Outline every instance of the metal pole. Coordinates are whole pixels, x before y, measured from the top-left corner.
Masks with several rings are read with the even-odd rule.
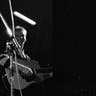
[[[14,79],[13,75],[14,75],[12,71],[12,69],[13,57],[10,57],[10,69],[12,73],[11,76],[11,96],[13,96],[13,90],[14,92],[13,85]],[[13,37],[15,37],[15,33],[14,22],[13,12],[12,7],[11,0],[9,0],[10,11],[11,13],[12,25],[12,31]]]
[[[10,76],[11,74],[10,79],[11,91],[11,96],[15,96],[13,95],[14,93],[13,83],[14,81],[14,76],[12,75],[14,75],[12,67],[13,58],[14,57],[10,56]]]

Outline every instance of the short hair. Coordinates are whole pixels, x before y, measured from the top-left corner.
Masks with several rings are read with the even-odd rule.
[[[16,26],[15,29],[15,35],[21,35],[22,34],[23,35],[25,40],[26,40],[27,32],[27,31],[24,27],[18,26]]]
[[[23,34],[25,36],[27,36],[27,31],[24,27],[18,26],[16,26],[15,29],[16,34],[20,34],[21,33],[17,33],[17,32],[21,32],[22,35]]]

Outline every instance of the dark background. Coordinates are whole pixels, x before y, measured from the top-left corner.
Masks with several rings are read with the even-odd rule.
[[[57,63],[56,65],[59,70],[57,71],[58,78],[57,78],[59,83],[58,86],[59,86],[58,89],[60,88],[62,89],[57,92],[61,94],[61,93],[65,95],[66,96],[94,96],[96,91],[96,80],[95,73],[96,75],[95,64],[96,63],[95,58],[96,50],[95,43],[96,42],[95,35],[95,27],[93,23],[95,19],[95,15],[94,9],[95,11],[94,4],[94,3],[86,1],[80,0],[81,1],[73,0],[65,0],[61,5],[61,2],[57,2],[55,7],[57,8],[55,10],[56,20],[55,24],[56,23],[55,27],[56,29],[54,33],[56,33],[55,40],[55,44],[57,48],[55,52],[57,57],[55,59]],[[60,3],[60,7],[59,5]]]
[[[95,25],[94,27],[95,18],[94,20],[95,14],[94,7],[94,3],[86,1],[68,0],[64,0],[61,5],[58,1],[54,4],[53,5],[51,0],[38,0],[30,1],[32,0],[26,1],[21,0],[17,0],[13,2],[14,8],[14,10],[21,11],[19,12],[23,13],[31,18],[37,22],[37,26],[32,26],[16,18],[15,19],[17,24],[23,25],[28,31],[28,40],[26,43],[25,49],[26,53],[34,59],[38,60],[39,61],[41,65],[45,65],[49,63],[55,67],[55,76],[51,79],[47,81],[44,82],[47,91],[46,92],[48,96],[50,95],[52,96],[55,94],[60,95],[64,94],[66,96],[94,96],[96,90],[95,65],[96,61],[95,60],[96,49],[95,44]],[[8,9],[8,7],[2,7],[1,6],[2,11],[0,11],[3,13],[7,20],[9,20],[6,18],[10,18],[10,12],[6,13],[8,11],[3,11]],[[4,6],[8,6],[7,3],[4,5],[5,4],[4,0],[3,0],[3,4]],[[7,22],[11,23],[10,20]],[[8,16],[5,14],[9,14]],[[1,44],[5,44],[3,43],[1,42]],[[54,41],[53,39],[54,36]],[[54,47],[52,46],[55,45]],[[53,55],[54,52],[54,57]]]

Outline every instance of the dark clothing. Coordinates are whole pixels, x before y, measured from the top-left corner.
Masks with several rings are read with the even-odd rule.
[[[9,92],[10,93],[7,88],[7,84],[6,86],[4,81],[5,79],[5,78],[2,77],[6,74],[5,73],[4,66],[3,68],[0,64],[0,96],[9,96]],[[6,83],[8,84],[8,80]],[[6,80],[7,80],[8,79],[6,79]]]

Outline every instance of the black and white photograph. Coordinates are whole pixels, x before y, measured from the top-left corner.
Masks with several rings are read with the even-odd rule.
[[[92,1],[80,0],[82,1],[74,0],[63,0],[63,2],[55,0],[56,1],[50,0],[0,0],[0,96],[56,96],[96,96],[96,76],[95,78],[96,70],[95,66],[96,62],[95,56],[96,52],[95,42],[96,44],[95,27],[95,5]]]
[[[55,70],[53,62],[53,45],[52,36],[53,28],[53,24],[52,17],[53,19],[52,8],[52,0],[1,0],[0,3],[0,96],[51,96],[53,95],[54,83],[54,70]]]

